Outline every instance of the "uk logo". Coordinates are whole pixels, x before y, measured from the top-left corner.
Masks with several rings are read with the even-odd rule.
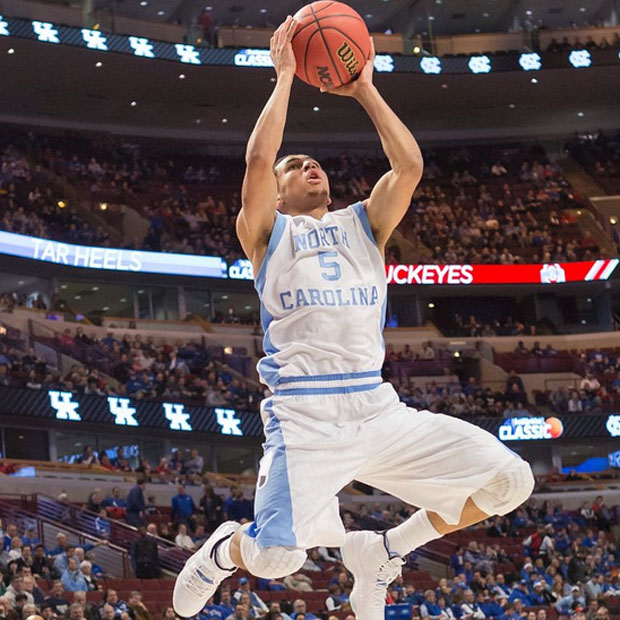
[[[239,436],[243,436],[243,433],[240,427],[241,421],[238,417],[237,419],[235,410],[229,409],[216,408],[215,410],[217,423],[221,426],[221,434]]]
[[[82,29],[81,31],[83,39],[86,44],[88,48],[93,49],[104,51],[108,51],[107,39],[101,32],[94,30],[86,29]]]
[[[165,417],[170,422],[169,427],[172,430],[193,431],[191,424],[188,421],[191,414],[185,413],[183,404],[164,403],[163,406]]]
[[[542,66],[540,54],[536,53],[523,53],[519,58],[519,63],[524,71],[540,70]]]
[[[440,74],[442,70],[441,61],[438,57],[423,57],[420,61],[420,67],[424,73],[429,74]]]
[[[199,56],[199,52],[192,45],[176,44],[175,47],[177,54],[180,58],[180,61],[184,63],[200,65],[201,63]]]
[[[72,400],[73,396],[72,392],[62,392],[51,390],[48,392],[51,407],[56,410],[56,419],[62,420],[81,421],[81,417],[78,411],[79,403]]]
[[[480,56],[473,56],[469,59],[468,66],[471,72],[475,74],[488,73],[491,71],[491,59],[485,55]]]
[[[134,55],[141,57],[155,58],[155,54],[153,52],[153,46],[147,38],[136,37],[131,35],[128,39],[130,45],[134,51]]]
[[[0,15],[0,36],[10,36],[10,33],[8,29],[8,22],[4,21],[2,15]]]
[[[130,401],[128,398],[108,397],[108,404],[110,413],[115,417],[115,424],[120,425],[134,426],[136,427],[139,425],[134,416],[136,412],[135,408],[129,406]]]
[[[620,415],[616,415],[612,414],[608,418],[606,422],[606,428],[609,433],[612,437],[620,437]]]
[[[36,21],[33,21],[32,24],[33,29],[39,41],[43,42],[56,43],[61,43],[58,35],[58,30],[54,28],[52,23]]]

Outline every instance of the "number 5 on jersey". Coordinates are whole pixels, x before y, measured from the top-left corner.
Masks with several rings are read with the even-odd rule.
[[[328,259],[339,256],[337,251],[319,251],[318,254],[319,264],[323,270],[322,275],[323,279],[330,281],[340,280],[341,276],[341,268],[337,261]]]

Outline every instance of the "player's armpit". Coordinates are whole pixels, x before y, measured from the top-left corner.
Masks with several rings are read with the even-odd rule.
[[[402,219],[410,206],[413,194],[422,176],[423,167],[422,160],[418,162],[414,157],[410,164],[398,170],[391,170],[383,175],[375,185],[371,192],[370,197],[364,202],[371,228],[378,246],[382,248]]]

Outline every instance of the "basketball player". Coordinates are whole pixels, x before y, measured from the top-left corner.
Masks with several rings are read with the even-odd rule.
[[[355,577],[350,601],[358,620],[383,620],[386,586],[399,574],[405,555],[427,542],[496,514],[510,513],[530,496],[534,480],[529,466],[486,431],[455,418],[405,407],[390,384],[381,382],[380,370],[384,357],[383,329],[387,289],[384,264],[384,245],[407,210],[422,173],[422,157],[414,137],[384,101],[372,83],[373,59],[369,60],[357,80],[330,92],[357,99],[374,123],[391,168],[376,184],[367,200],[331,213],[328,178],[316,159],[299,153],[275,160],[282,141],[295,65],[291,42],[296,23],[289,17],[275,32],[270,45],[278,81],[249,139],[237,232],[256,274],[255,283],[261,302],[265,357],[258,364],[259,374],[274,395],[260,403],[266,438],[258,476],[255,500],[255,523],[242,527],[233,521],[222,524],[199,551],[190,558],[176,581],[173,599],[176,612],[185,617],[197,614],[222,581],[240,567],[262,578],[279,578],[298,571],[306,559],[306,549],[317,546],[341,547],[345,565]],[[337,493],[353,479],[375,487],[421,509],[406,522],[386,532],[363,531],[346,533],[339,515]]]

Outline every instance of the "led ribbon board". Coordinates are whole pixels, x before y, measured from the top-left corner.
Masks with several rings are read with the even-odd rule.
[[[386,265],[387,284],[408,285],[458,285],[491,284],[557,284],[569,282],[584,282],[608,280],[618,267],[620,259],[613,259],[564,263],[517,265],[429,265],[418,264],[402,265]]]
[[[0,231],[0,253],[3,254],[66,266],[99,270],[140,273],[150,273],[185,276],[195,276],[215,278],[228,278],[228,266],[221,257],[201,256],[189,254],[184,254],[129,250],[117,248],[98,247],[72,244],[12,233]]]
[[[194,65],[224,65],[248,68],[267,68],[272,66],[268,50],[248,48],[238,49],[224,49],[202,47],[189,44],[164,42],[139,36],[108,33],[100,31],[8,16],[0,14],[0,37],[10,37],[34,40],[46,45],[68,45],[96,51],[100,54],[113,52],[149,60],[156,59]],[[482,75],[504,71],[538,71],[542,69],[567,68],[581,71],[590,67],[616,65],[620,63],[619,49],[604,50],[575,50],[554,54],[532,52],[500,54],[474,54],[457,58],[403,55],[377,54],[375,58],[375,71],[382,73],[421,73],[429,75],[457,74]]]

